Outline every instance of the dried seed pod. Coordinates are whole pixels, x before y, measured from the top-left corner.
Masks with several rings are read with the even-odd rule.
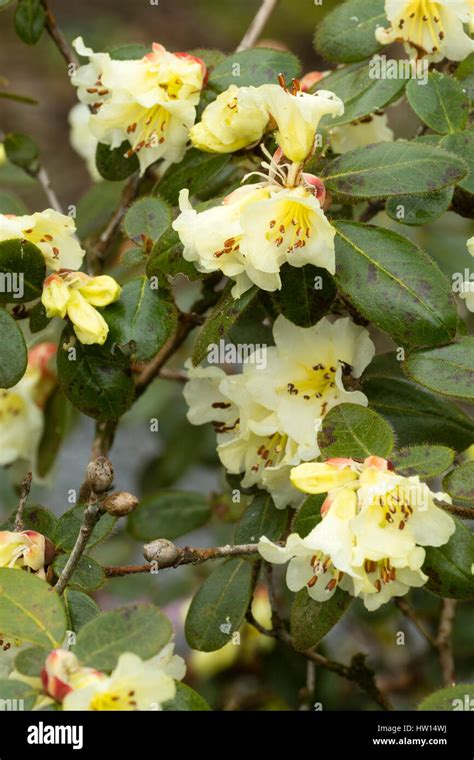
[[[88,484],[94,493],[102,493],[108,490],[112,484],[114,475],[113,467],[109,459],[104,456],[99,456],[88,464],[86,475]]]
[[[158,539],[144,545],[143,550],[143,554],[146,560],[150,562],[154,561],[158,562],[158,566],[170,566],[176,561],[180,553],[180,551],[174,543],[166,539]]]
[[[105,498],[102,504],[103,509],[107,511],[108,513],[118,517],[126,516],[135,510],[138,505],[139,501],[134,495],[126,492],[114,492]]]

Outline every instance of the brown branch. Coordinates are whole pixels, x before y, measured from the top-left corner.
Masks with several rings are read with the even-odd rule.
[[[105,567],[104,570],[107,577],[116,577],[140,573],[152,572],[156,567],[160,570],[168,568],[175,568],[182,565],[196,564],[200,564],[206,561],[230,557],[241,557],[252,556],[258,554],[258,544],[243,544],[241,545],[227,545],[219,547],[202,548],[184,547],[185,548],[175,547],[176,551],[170,559],[157,559],[152,562],[141,565],[134,565],[110,567]]]
[[[84,511],[82,523],[73,549],[54,587],[58,594],[62,594],[70,580],[82,556],[92,532],[102,513],[95,494],[91,493],[88,505]]]
[[[16,514],[14,526],[14,531],[17,532],[24,530],[24,509],[30,493],[32,481],[32,473],[28,472],[22,482],[19,494],[19,501]]]
[[[470,507],[463,507],[438,500],[434,500],[436,505],[446,511],[462,519],[474,520],[474,508]]]
[[[432,647],[436,649],[436,640],[429,631],[425,628],[423,623],[420,619],[417,612],[410,606],[406,600],[400,597],[393,598],[396,606],[397,606],[404,616],[412,622],[425,639],[429,642]]]
[[[46,20],[45,24],[47,31],[61,54],[67,63],[77,67],[80,65],[79,60],[75,53],[66,40],[62,32],[58,26],[56,18],[49,6],[47,0],[40,0],[46,14]]]
[[[444,598],[440,619],[438,631],[435,644],[437,649],[441,668],[443,684],[445,686],[450,686],[454,685],[456,681],[452,639],[453,630],[456,608],[456,600],[452,599]]]
[[[278,0],[263,0],[259,9],[244,36],[236,49],[236,52],[243,51],[254,46],[258,40],[270,16],[277,4]]]

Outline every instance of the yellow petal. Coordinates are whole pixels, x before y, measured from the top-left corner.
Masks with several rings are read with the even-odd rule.
[[[105,306],[118,300],[121,293],[121,288],[117,282],[110,276],[105,275],[101,276],[88,278],[84,283],[80,282],[77,289],[92,306]]]
[[[333,489],[347,484],[357,479],[357,475],[350,465],[344,465],[313,462],[315,463],[304,463],[292,469],[290,475],[290,479],[293,485],[299,490],[309,494],[318,494],[325,493]]]
[[[45,281],[41,298],[41,301],[45,308],[48,317],[59,317],[64,318],[67,310],[67,306],[70,296],[69,289],[61,277],[53,275]]]
[[[108,326],[101,314],[90,304],[78,290],[72,290],[67,309],[67,313],[74,326],[74,331],[80,342],[87,345],[94,344],[102,345],[106,340],[108,333]]]

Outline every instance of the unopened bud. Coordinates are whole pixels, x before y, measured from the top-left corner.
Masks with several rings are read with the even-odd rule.
[[[106,498],[102,504],[102,506],[108,513],[118,517],[125,516],[135,510],[139,502],[135,496],[126,492],[115,492],[106,497]]]
[[[158,567],[163,566],[170,566],[176,561],[180,553],[178,547],[172,542],[166,539],[158,539],[144,545],[143,550],[143,554],[146,560],[150,562],[155,561],[158,563]]]
[[[91,489],[95,493],[101,493],[106,491],[112,485],[114,474],[113,467],[109,459],[104,456],[99,456],[89,463],[87,469],[87,481]]]
[[[56,553],[55,547],[49,538],[45,536],[45,552],[44,565],[46,566],[50,565],[54,558]]]

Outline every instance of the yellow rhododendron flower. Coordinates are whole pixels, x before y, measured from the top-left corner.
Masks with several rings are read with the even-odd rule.
[[[0,567],[5,568],[13,568],[20,569],[26,567],[34,571],[39,571],[44,568],[45,560],[45,537],[37,531],[29,530],[17,532],[7,531],[0,531]]]
[[[52,209],[47,209],[44,211],[22,216],[0,214],[0,242],[11,239],[24,239],[36,245],[42,253],[49,268],[55,271],[62,269],[79,269],[85,253],[75,236],[76,228],[73,219]]]

